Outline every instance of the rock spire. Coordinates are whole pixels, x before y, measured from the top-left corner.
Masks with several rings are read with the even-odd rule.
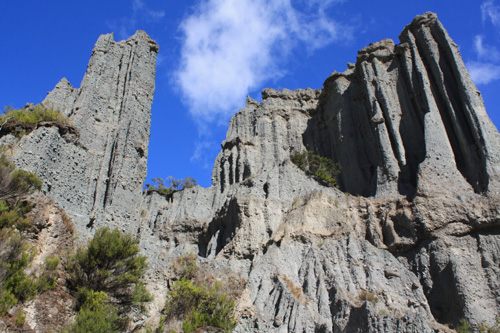
[[[136,208],[137,198],[142,195],[142,186],[146,178],[151,108],[155,86],[156,56],[159,47],[144,31],[138,31],[126,41],[114,42],[113,33],[101,36],[94,47],[86,72],[79,88],[74,88],[66,79],[62,79],[43,101],[44,105],[59,110],[69,117],[70,121],[79,132],[78,138],[64,138],[54,128],[41,128],[22,139],[16,151],[15,161],[19,166],[34,172],[44,180],[44,190],[67,211],[77,224],[78,233],[85,233],[95,222],[100,225],[109,224],[117,226],[137,215]]]

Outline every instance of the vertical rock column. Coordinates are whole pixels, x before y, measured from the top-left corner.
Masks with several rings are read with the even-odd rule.
[[[120,220],[134,219],[137,215],[137,198],[142,194],[142,186],[147,174],[147,160],[150,131],[151,106],[155,87],[156,57],[158,46],[144,31],[138,31],[126,41],[115,42],[112,34],[102,35],[98,40],[93,50],[86,73],[79,89],[73,88],[66,79],[61,80],[43,102],[47,106],[60,110],[69,117],[70,121],[79,130],[79,139],[75,142],[64,141],[54,133],[42,133],[38,130],[29,135],[15,158],[19,165],[37,173],[45,183],[46,190],[51,197],[66,210],[77,223],[77,229],[81,233],[93,226],[109,224],[131,229],[131,224]]]

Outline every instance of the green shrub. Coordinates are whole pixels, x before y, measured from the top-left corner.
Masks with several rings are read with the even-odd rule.
[[[4,200],[17,197],[22,197],[32,193],[37,190],[40,190],[42,186],[42,181],[33,173],[22,170],[16,170],[16,166],[11,162],[8,159],[5,155],[0,155],[0,200]]]
[[[0,200],[0,213],[4,213],[2,212],[6,211],[10,209],[10,205],[4,200]]]
[[[53,289],[56,285],[57,277],[56,270],[60,262],[59,257],[55,256],[53,257],[47,257],[45,260],[44,269],[42,274],[38,280],[38,289],[41,291],[48,289]]]
[[[23,309],[21,308],[16,318],[16,325],[19,326],[23,326],[25,322],[26,318],[26,316],[23,312]]]
[[[11,229],[2,229],[0,232],[0,239],[3,245],[3,250],[0,257],[0,278],[1,282],[0,291],[0,315],[4,315],[9,309],[20,301],[22,302],[30,299],[35,296],[38,292],[42,291],[50,287],[50,284],[45,276],[38,278],[28,275],[25,270],[29,267],[34,255],[33,250],[28,250],[19,233]]]
[[[23,247],[21,252],[17,258],[13,258],[10,262],[4,263],[7,269],[5,281],[3,282],[3,286],[6,290],[14,295],[19,301],[24,301],[35,295],[39,291],[37,279],[26,274],[25,270],[33,259],[34,253],[32,252],[25,251]]]
[[[176,259],[172,266],[174,273],[179,279],[183,278],[188,279],[193,279],[198,270],[198,267],[196,263],[197,255],[193,253],[187,253],[176,258]]]
[[[235,301],[241,294],[245,287],[245,281],[233,273],[222,271],[216,268],[211,269],[207,264],[198,266],[196,262],[197,256],[193,253],[187,253],[177,258],[171,266],[178,280],[174,282],[169,292],[164,311],[166,323],[182,322],[183,332],[191,332],[201,329],[209,329],[220,331],[230,331],[236,326],[235,313]],[[213,275],[215,271],[222,278],[218,279]]]
[[[52,257],[47,257],[45,260],[45,269],[49,271],[55,271],[60,262],[60,258],[56,256]]]
[[[25,125],[32,125],[36,126],[41,122],[50,121],[59,123],[63,125],[69,126],[70,124],[68,118],[58,111],[53,110],[46,107],[40,104],[18,109],[14,109],[10,107],[6,107],[4,110],[4,114],[0,116],[0,124],[9,123]]]
[[[125,305],[134,304],[134,293],[144,274],[147,268],[146,256],[139,255],[138,239],[133,237],[129,234],[125,234],[118,230],[110,230],[107,228],[102,228],[97,230],[94,236],[87,246],[78,248],[74,256],[70,259],[67,269],[70,274],[69,283],[72,288],[78,292],[83,288],[92,292],[97,291],[106,292],[114,302]],[[146,290],[142,290],[140,300],[143,303],[147,298],[144,294]],[[138,297],[136,292],[135,300]]]
[[[221,291],[221,285],[215,284],[212,288],[208,289],[204,286],[197,286],[191,281],[183,278],[175,282],[169,293],[169,298],[166,304],[165,309],[167,317],[180,319],[184,318],[183,323],[183,328],[184,332],[194,332],[196,329],[204,327],[216,327],[228,331],[232,330],[236,326],[236,322],[234,318],[234,300],[230,300],[227,294]]]
[[[334,187],[338,187],[338,183],[337,179],[340,173],[340,165],[335,163],[331,160],[325,157],[322,157],[313,153],[312,151],[308,151],[303,153],[296,153],[291,156],[291,161],[296,165],[302,170],[308,174],[313,176],[316,180],[326,185]]]
[[[26,272],[35,254],[24,241],[23,232],[33,227],[32,222],[26,215],[32,210],[33,206],[21,198],[41,188],[41,182],[34,174],[21,170],[16,170],[15,166],[3,154],[0,158],[0,244],[3,244],[0,248],[0,315],[4,315],[10,308],[18,303],[31,299],[40,291],[46,289],[44,277],[39,279],[33,276],[29,276]]]
[[[467,333],[472,332],[471,328],[469,324],[466,320],[467,319],[461,318],[459,324],[456,328],[457,333]]]
[[[11,201],[10,204],[4,201],[0,201],[0,203],[5,203],[5,206],[9,208],[0,212],[0,228],[7,228],[14,227],[20,231],[25,231],[29,229],[33,226],[31,219],[25,217],[27,213],[29,213],[33,207],[32,205],[24,201],[16,203]]]
[[[460,319],[459,324],[456,328],[457,333],[470,333],[474,332],[487,333],[500,333],[500,315],[496,317],[496,323],[492,326],[485,324],[481,323],[476,325],[471,324],[464,318]]]
[[[2,288],[0,288],[0,316],[1,316],[5,315],[10,308],[16,305],[18,301],[13,294],[6,290]]]
[[[138,305],[141,312],[143,313],[146,311],[145,304],[150,302],[153,300],[153,296],[149,293],[145,286],[143,282],[137,282],[132,295],[132,300],[134,304]]]
[[[126,320],[118,314],[115,308],[111,305],[105,303],[109,296],[104,292],[100,291],[98,292],[90,291],[86,300],[77,314],[75,323],[63,329],[63,332],[79,333],[96,332],[94,333],[121,332],[126,324]]]

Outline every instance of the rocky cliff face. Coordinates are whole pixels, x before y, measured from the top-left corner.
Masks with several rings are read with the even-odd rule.
[[[401,44],[395,45],[390,39],[370,45],[359,52],[356,64],[344,73],[334,73],[326,80],[322,98],[322,106],[312,121],[310,145],[341,164],[344,168],[342,175],[342,189],[350,193],[366,196],[393,197],[399,194],[412,197],[417,193],[423,195],[446,193],[467,192],[485,193],[498,187],[499,169],[498,132],[487,116],[482,99],[466,70],[456,46],[433,14],[426,14],[415,19],[400,35]],[[453,185],[443,188],[442,183]]]
[[[154,61],[158,46],[141,31],[125,42],[115,43],[109,35],[99,38],[81,87],[75,90],[63,79],[44,101],[66,112],[79,130],[79,137],[62,135],[54,128],[41,128],[26,136],[15,148],[15,162],[43,177],[45,191],[78,222],[79,233],[88,234],[96,226],[111,224],[136,233],[150,262],[150,286],[154,288],[158,306],[150,312],[154,316],[166,293],[171,259],[187,250],[242,275],[247,281],[248,304],[236,332],[304,332],[317,331],[425,332],[449,330],[442,324],[456,325],[461,317],[472,323],[492,325],[500,309],[500,210],[499,183],[500,135],[487,116],[480,94],[470,79],[457,48],[433,13],[416,17],[402,32],[399,46],[388,40],[365,47],[345,73],[332,73],[321,90],[264,90],[262,103],[248,99],[245,107],[234,115],[212,173],[213,187],[197,187],[178,192],[168,199],[156,193],[142,196],[140,187],[145,178],[150,107],[154,86]],[[341,164],[340,189],[324,187],[289,161],[292,153],[312,150]]]
[[[14,149],[14,160],[17,165],[35,173],[44,180],[44,191],[68,212],[76,223],[77,233],[87,235],[92,226],[101,226],[107,224],[130,230],[127,221],[137,217],[136,201],[142,194],[142,188],[147,172],[147,157],[149,140],[150,114],[155,85],[155,66],[158,47],[144,32],[139,31],[126,41],[116,43],[111,34],[101,36],[94,47],[87,71],[78,89],[73,87],[66,79],[62,79],[43,101],[44,105],[62,111],[78,131],[78,135],[62,135],[57,128],[43,127],[24,137]]]

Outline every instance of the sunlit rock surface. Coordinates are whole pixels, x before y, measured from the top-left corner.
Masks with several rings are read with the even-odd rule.
[[[62,136],[56,128],[41,128],[26,136],[14,147],[15,163],[38,174],[44,181],[44,191],[69,213],[81,235],[89,235],[97,226],[112,225],[140,236],[142,250],[150,258],[149,287],[155,291],[156,300],[149,315],[158,317],[171,276],[170,263],[175,256],[187,251],[244,276],[250,301],[235,331],[244,332],[310,332],[314,331],[411,332],[448,331],[446,325],[456,325],[462,317],[474,324],[493,325],[500,310],[500,260],[499,133],[486,114],[481,95],[471,80],[455,44],[432,12],[416,17],[400,34],[400,45],[386,39],[362,49],[344,73],[332,73],[321,90],[264,90],[261,104],[249,98],[245,107],[234,115],[214,166],[211,188],[194,187],[174,194],[170,199],[155,193],[143,194],[141,188],[146,176],[146,164],[157,45],[141,31],[124,42],[115,43],[110,35],[102,36],[95,47],[86,74],[78,90],[63,79],[43,102],[65,112],[79,131],[79,137]],[[323,186],[290,162],[291,154],[311,150],[340,164],[339,189]]]

